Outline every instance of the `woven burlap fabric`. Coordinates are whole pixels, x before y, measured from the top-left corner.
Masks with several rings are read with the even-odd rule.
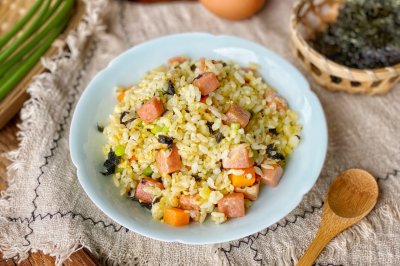
[[[318,95],[324,108],[329,128],[329,149],[324,168],[315,186],[292,213],[268,229],[237,241],[215,245],[193,246],[155,241],[131,232],[117,224],[97,209],[84,192],[76,178],[76,170],[70,160],[68,145],[68,133],[73,110],[81,92],[96,73],[107,65],[111,59],[130,46],[167,34],[194,31],[236,35],[255,41],[269,48],[295,64],[289,48],[289,20],[292,1],[270,0],[264,10],[252,19],[240,22],[225,21],[213,16],[196,2],[179,2],[167,4],[142,5],[124,1],[88,1],[88,15],[77,32],[68,38],[69,51],[61,51],[58,56],[42,62],[50,70],[37,78],[28,89],[32,97],[23,108],[19,136],[21,143],[19,149],[9,155],[13,162],[9,170],[9,189],[2,193],[0,200],[0,248],[6,257],[26,257],[29,250],[41,250],[56,257],[58,264],[68,258],[71,253],[81,246],[87,247],[105,263],[148,265],[293,265],[316,232],[320,220],[324,195],[330,183],[337,174],[350,167],[365,168],[378,178],[380,187],[380,196],[376,207],[367,218],[332,241],[316,262],[321,265],[400,265],[400,226],[399,217],[400,175],[396,169],[400,169],[399,114],[400,89],[395,89],[387,95],[373,97],[330,92],[313,85],[313,89]]]

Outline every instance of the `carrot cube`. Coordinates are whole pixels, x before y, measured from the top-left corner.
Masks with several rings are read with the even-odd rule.
[[[121,102],[124,100],[125,95],[125,91],[122,91],[118,93],[117,99],[120,103]]]
[[[244,173],[239,175],[231,174],[230,176],[232,185],[235,187],[244,187],[253,185],[255,182],[255,172],[254,167],[249,167],[251,168],[237,169],[238,170],[242,170],[243,172]]]
[[[164,216],[163,218],[165,223],[174,226],[183,226],[189,224],[190,218],[190,214],[181,209],[177,208],[166,208],[164,211]]]

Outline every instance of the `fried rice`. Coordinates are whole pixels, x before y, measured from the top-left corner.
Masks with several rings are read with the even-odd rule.
[[[154,219],[163,221],[165,208],[182,208],[180,201],[182,195],[193,196],[195,206],[184,211],[188,212],[196,210],[196,221],[203,222],[207,216],[216,223],[226,222],[229,215],[217,205],[224,197],[237,191],[232,182],[232,175],[243,175],[242,169],[224,168],[222,161],[233,147],[240,145],[248,148],[249,156],[254,163],[255,183],[261,183],[264,169],[272,169],[274,164],[284,168],[287,159],[299,142],[301,129],[296,112],[290,109],[283,98],[276,94],[275,90],[264,81],[257,71],[257,64],[244,67],[230,61],[202,59],[195,60],[180,56],[177,60],[171,60],[168,65],[163,65],[148,72],[139,83],[132,86],[116,88],[116,96],[120,101],[115,107],[103,132],[107,139],[107,143],[103,148],[104,155],[109,157],[105,163],[106,170],[105,175],[112,175],[115,186],[119,188],[122,195],[138,201],[150,210]],[[180,170],[166,174],[162,174],[157,164],[157,154],[162,150],[171,153],[171,145],[177,148],[181,161]],[[136,111],[153,98],[163,104],[164,112],[152,122],[145,122]],[[227,113],[233,104],[237,104],[251,115],[247,125],[243,128],[237,123],[227,123]],[[219,83],[218,88],[207,95],[202,95],[202,91],[196,85],[195,81],[205,73],[214,73]],[[144,176],[162,184],[161,186],[146,186],[143,193],[151,194],[151,202],[143,202],[137,195],[138,186]],[[245,197],[245,209],[251,208],[251,200]],[[166,137],[162,143],[160,136]],[[167,140],[173,141],[167,144]]]

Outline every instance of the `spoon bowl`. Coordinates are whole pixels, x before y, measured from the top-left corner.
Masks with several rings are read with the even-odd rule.
[[[359,221],[367,215],[373,208],[376,204],[379,192],[378,185],[374,177],[365,170],[357,169],[350,169],[343,172],[338,176],[334,180],[330,187],[326,197],[322,215],[322,220],[316,236],[297,265],[299,266],[312,265],[320,253],[329,242],[338,234]]]
[[[365,216],[373,207],[377,201],[378,191],[378,186],[374,177],[364,170],[358,169],[350,169],[342,173],[335,179],[330,188],[327,197],[327,202],[334,213],[339,216],[345,218],[354,218],[360,216]]]

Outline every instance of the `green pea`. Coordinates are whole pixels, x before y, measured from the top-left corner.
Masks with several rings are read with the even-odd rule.
[[[116,154],[114,155],[121,156],[125,154],[125,149],[126,147],[122,145],[120,145],[116,147],[114,153]]]

